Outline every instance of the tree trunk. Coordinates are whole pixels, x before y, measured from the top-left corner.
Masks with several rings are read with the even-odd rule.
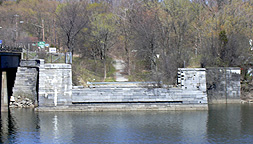
[[[130,62],[130,54],[131,52],[128,48],[127,44],[127,40],[126,39],[124,43],[125,47],[125,50],[127,54],[127,65],[128,71],[128,75],[131,75],[131,71],[130,66],[131,65]],[[125,39],[127,36],[126,31],[125,33]]]
[[[128,52],[127,60],[128,62],[128,75],[131,75],[131,70],[130,65],[131,67],[130,61],[131,63],[130,58],[130,52]]]
[[[104,63],[103,61],[104,69],[104,80],[102,81],[105,81],[107,77],[106,76],[107,70],[106,63],[106,59],[104,57]]]
[[[105,81],[107,77],[106,76],[107,72],[106,61],[106,50],[107,46],[104,42],[103,47],[103,58],[104,72],[104,81]],[[107,36],[105,39],[106,42],[107,38]]]

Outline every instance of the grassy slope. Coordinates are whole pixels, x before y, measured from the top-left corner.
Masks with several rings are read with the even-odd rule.
[[[102,61],[97,60],[96,63],[94,60],[81,58],[77,57],[74,57],[72,66],[73,72],[73,84],[76,85],[80,85],[87,86],[87,81],[92,82],[103,81],[103,65]],[[104,81],[115,81],[114,77],[115,69],[112,64],[113,63],[112,59],[108,58],[107,61],[107,79]]]

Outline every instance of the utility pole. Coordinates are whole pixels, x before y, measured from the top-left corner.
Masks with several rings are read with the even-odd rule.
[[[18,35],[18,24],[17,17],[19,17],[19,15],[17,14],[14,15],[16,18],[15,22],[16,20],[15,29],[15,46],[16,46]]]
[[[43,42],[45,42],[45,38],[44,25],[44,20],[42,18],[42,28],[41,26],[42,30],[43,38]]]

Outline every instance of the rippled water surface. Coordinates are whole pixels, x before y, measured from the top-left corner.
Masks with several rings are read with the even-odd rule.
[[[129,112],[35,112],[29,109],[20,109],[12,110],[8,113],[1,113],[1,117],[0,122],[1,126],[0,137],[0,143],[70,143],[160,143],[243,143],[253,143],[253,105],[209,105],[209,111],[175,111]]]

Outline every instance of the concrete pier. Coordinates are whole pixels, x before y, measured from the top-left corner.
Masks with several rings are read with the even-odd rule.
[[[1,75],[2,75],[1,86],[1,111],[8,111],[8,95],[7,80],[7,74],[4,70]]]

